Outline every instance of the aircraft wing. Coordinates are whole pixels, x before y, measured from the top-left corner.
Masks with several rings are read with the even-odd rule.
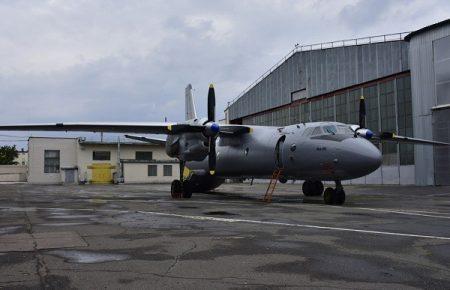
[[[181,123],[153,122],[121,123],[105,123],[101,122],[85,123],[79,122],[81,123],[57,123],[35,124],[22,124],[0,125],[0,131],[57,131],[96,132],[125,133],[163,134],[174,134],[190,132],[203,132],[206,126],[202,125]],[[238,135],[248,133],[252,130],[250,127],[239,125],[220,125],[220,134],[227,135]]]
[[[136,133],[159,134],[169,134],[171,129],[168,129],[176,123],[141,122],[143,123],[109,123],[95,122],[93,123],[58,123],[36,124],[24,124],[4,125],[0,125],[0,131],[67,131],[90,132],[100,132],[123,133]]]
[[[165,145],[166,141],[165,139],[161,139],[148,137],[140,136],[129,135],[125,135],[126,138],[139,141],[155,144],[161,145]]]
[[[450,143],[443,142],[431,140],[402,136],[400,136],[390,132],[383,132],[378,136],[374,135],[374,138],[383,141],[389,141],[403,143],[417,144],[432,145],[450,146]]]

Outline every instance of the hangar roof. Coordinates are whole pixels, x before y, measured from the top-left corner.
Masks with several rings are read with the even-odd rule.
[[[428,26],[422,28],[418,30],[414,31],[407,35],[404,39],[406,41],[410,41],[411,38],[417,35],[434,29],[445,25],[450,24],[450,19],[446,19],[446,20],[441,21]]]

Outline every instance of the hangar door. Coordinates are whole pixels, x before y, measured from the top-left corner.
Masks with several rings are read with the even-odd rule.
[[[435,176],[435,185],[450,185],[450,147],[444,146],[434,146],[434,154]],[[446,142],[450,142],[450,106],[442,109],[433,110],[432,114],[433,124],[433,139],[439,141]]]

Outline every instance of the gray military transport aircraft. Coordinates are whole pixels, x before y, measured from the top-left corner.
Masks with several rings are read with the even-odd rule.
[[[402,142],[415,144],[450,145],[449,143],[399,136],[391,132],[375,133],[365,127],[365,102],[362,96],[360,100],[359,125],[352,125],[335,122],[310,122],[281,127],[270,126],[224,125],[215,122],[215,93],[213,85],[210,85],[208,93],[207,118],[197,118],[192,92],[192,85],[186,87],[186,121],[178,123],[167,122],[161,123],[65,123],[10,125],[0,125],[0,131],[72,131],[159,134],[167,134],[166,140],[140,136],[124,135],[128,138],[145,142],[164,142],[166,151],[169,156],[178,158],[180,162],[180,180],[173,180],[171,187],[172,198],[190,198],[193,192],[207,192],[219,186],[227,178],[271,178],[283,182],[290,180],[304,180],[302,189],[305,196],[323,196],[325,203],[339,205],[345,202],[345,192],[340,181],[364,176],[379,168],[382,162],[381,151],[369,140]],[[336,186],[324,189],[322,181],[334,181]]]

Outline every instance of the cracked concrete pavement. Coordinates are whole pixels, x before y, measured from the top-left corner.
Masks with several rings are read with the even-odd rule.
[[[188,200],[172,200],[169,193],[170,185],[43,186],[22,184],[0,184],[0,289],[56,289],[181,288],[185,289],[262,288],[339,288],[362,289],[388,288],[450,289],[450,187],[378,186],[347,186],[347,203],[343,206],[325,206],[319,198],[302,198],[300,184],[285,184],[277,187],[272,204],[261,202],[266,184],[225,184],[212,194],[195,194]]]

